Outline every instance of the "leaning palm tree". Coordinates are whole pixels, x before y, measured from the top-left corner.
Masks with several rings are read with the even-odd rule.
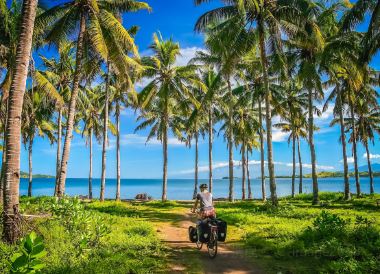
[[[168,146],[168,135],[170,128],[175,135],[181,139],[183,138],[177,123],[176,116],[180,110],[178,108],[178,102],[185,100],[190,100],[195,106],[199,105],[190,87],[205,90],[204,86],[197,74],[195,65],[179,66],[175,65],[177,58],[180,54],[180,49],[179,44],[174,42],[170,39],[164,41],[161,35],[154,34],[153,38],[154,42],[150,47],[153,52],[153,56],[143,58],[142,62],[145,66],[144,76],[154,79],[139,93],[139,105],[142,111],[142,115],[139,119],[145,119],[136,129],[139,130],[148,126],[152,126],[151,130],[148,136],[149,141],[154,135],[162,142],[163,148],[163,174],[162,201],[167,201],[167,176]]]
[[[68,108],[67,127],[61,163],[59,181],[58,196],[63,196],[65,189],[65,182],[67,175],[67,164],[69,157],[75,117],[76,106],[80,83],[83,78],[82,70],[84,50],[86,45],[92,47],[107,63],[111,62],[117,71],[126,71],[131,66],[138,66],[138,63],[126,54],[125,50],[131,50],[136,57],[138,53],[131,36],[121,23],[114,15],[116,13],[135,11],[142,9],[149,9],[149,6],[145,3],[132,0],[116,0],[104,1],[100,0],[92,1],[83,0],[75,1],[71,0],[57,5],[48,10],[38,17],[36,23],[36,28],[39,33],[44,33],[46,42],[59,44],[63,41],[70,39],[75,33],[79,33],[76,40],[76,63],[69,106]]]
[[[57,118],[57,139],[56,166],[56,182],[54,195],[57,195],[57,192],[59,184],[59,172],[61,164],[61,158],[62,128],[64,114],[67,112],[67,105],[69,98],[71,79],[74,72],[74,58],[73,45],[70,43],[63,43],[58,46],[58,58],[54,58],[48,59],[41,55],[40,57],[46,70],[36,70],[34,77],[36,81],[37,86],[53,95],[58,93],[63,100],[56,100],[56,108],[58,113]]]
[[[3,237],[6,242],[12,243],[16,242],[19,237],[18,223],[19,217],[19,190],[20,168],[20,150],[21,120],[20,118],[22,113],[23,97],[25,89],[29,62],[31,54],[33,31],[34,24],[37,8],[37,0],[24,0],[22,9],[21,22],[19,26],[19,37],[15,56],[14,71],[12,75],[8,101],[7,119],[6,132],[7,132],[5,140],[6,146],[4,187],[3,216]]]

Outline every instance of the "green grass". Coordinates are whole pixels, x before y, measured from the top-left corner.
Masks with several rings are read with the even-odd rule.
[[[299,195],[294,198],[287,197],[280,199],[280,205],[276,208],[260,201],[238,201],[232,204],[227,202],[217,202],[217,215],[228,222],[228,241],[230,245],[245,249],[245,254],[269,273],[379,273],[380,235],[380,210],[377,206],[376,201],[380,195],[368,196],[359,199],[354,198],[350,201],[344,201],[342,193],[320,193],[321,204],[316,206],[311,205],[312,196],[308,194]],[[44,259],[46,266],[44,273],[167,273],[171,262],[177,262],[196,273],[202,272],[198,257],[198,253],[195,249],[185,249],[178,253],[165,246],[158,238],[157,230],[165,224],[180,225],[184,215],[191,207],[190,203],[176,202],[120,203],[108,201],[103,203],[96,201],[89,203],[85,203],[83,211],[77,218],[90,218],[88,229],[93,232],[99,221],[110,229],[94,247],[78,253],[79,236],[67,229],[68,225],[65,218],[41,219],[31,224],[35,231],[43,236],[48,254]],[[22,209],[28,213],[45,213],[51,211],[48,205],[53,199],[45,198],[22,198]],[[11,254],[17,251],[17,247],[0,244],[0,272],[7,272],[8,267],[7,262]],[[82,229],[83,224],[80,220],[74,231]],[[75,214],[75,204],[74,209],[70,208]]]

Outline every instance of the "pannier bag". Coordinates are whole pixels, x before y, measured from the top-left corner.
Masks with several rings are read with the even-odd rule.
[[[211,228],[209,222],[205,220],[204,220],[199,223],[200,234],[200,242],[205,243],[207,243],[210,237],[211,232]]]
[[[227,223],[224,221],[220,219],[216,219],[216,221],[215,221],[218,228],[218,241],[224,242],[226,238],[227,234]]]
[[[189,238],[190,242],[194,242],[193,243],[197,241],[197,229],[195,227],[191,226],[188,228],[189,234]]]

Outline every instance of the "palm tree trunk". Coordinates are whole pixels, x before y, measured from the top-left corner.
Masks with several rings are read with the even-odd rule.
[[[33,175],[32,166],[33,168],[32,162],[33,164],[32,160],[33,150],[32,152],[33,146],[33,138],[30,138],[29,140],[28,153],[29,171],[28,192],[28,197],[31,197],[32,195],[32,187]]]
[[[3,133],[3,141],[2,160],[1,170],[0,179],[0,205],[4,204],[3,203],[4,193],[4,184],[5,174],[5,170],[6,152],[5,154],[6,148],[6,139],[5,134],[6,136],[6,131],[7,117],[4,117],[3,120],[3,125],[2,129]],[[7,110],[8,100],[6,100],[5,115],[3,116],[7,116]],[[4,98],[0,99],[3,100],[3,99]]]
[[[357,197],[360,197],[361,195],[361,190],[359,173],[358,168],[357,152],[356,133],[356,127],[354,111],[354,107],[352,102],[350,102],[351,117],[352,123],[352,145],[354,161],[355,177],[356,186],[357,192]]]
[[[197,131],[195,134],[195,181],[194,186],[193,199],[195,199],[197,194],[198,184],[198,151],[198,141],[199,135]]]
[[[84,40],[84,35],[86,28],[85,14],[81,14],[80,27],[78,36],[77,40],[76,63],[76,67],[74,75],[72,92],[69,104],[68,117],[66,122],[67,126],[66,129],[64,146],[62,156],[60,172],[59,180],[59,184],[57,194],[58,197],[62,197],[65,192],[65,185],[67,174],[67,166],[69,158],[73,133],[74,120],[76,111],[76,103],[78,95],[79,89],[79,83],[81,79],[82,67],[83,48]]]
[[[103,202],[105,198],[105,194],[106,174],[106,156],[108,140],[108,134],[109,104],[109,86],[110,68],[110,64],[111,63],[107,62],[107,74],[106,78],[105,97],[105,104],[103,116],[103,134],[102,155],[102,165],[101,176],[100,197],[100,201]]]
[[[212,112],[212,108],[210,105],[209,114],[208,126],[209,134],[209,147],[208,151],[209,161],[209,190],[212,194],[213,186],[213,162],[212,157],[213,139],[213,127]]]
[[[247,173],[248,189],[248,199],[252,199],[252,195],[251,182],[250,178],[249,163],[249,152],[247,148],[246,150],[246,167]]]
[[[233,168],[234,164],[233,163],[233,134],[232,129],[233,131],[232,124],[233,123],[232,116],[233,107],[232,102],[233,104],[232,95],[232,89],[231,85],[230,80],[231,79],[227,78],[228,90],[230,97],[229,110],[228,117],[229,121],[228,132],[228,140],[229,160],[229,201],[232,202],[234,201],[234,185]]]
[[[303,173],[301,153],[300,146],[300,141],[299,137],[297,137],[298,149],[299,168],[299,194],[302,194],[303,192]]]
[[[38,0],[24,0],[23,3],[19,39],[16,52],[16,56],[14,70],[9,94],[8,117],[6,134],[5,138],[6,148],[5,184],[4,187],[3,230],[3,240],[10,243],[15,243],[20,235],[18,227],[19,225],[19,193],[20,171],[20,154],[21,116],[28,69],[31,52],[34,23]]]
[[[89,163],[89,181],[88,185],[89,189],[89,198],[91,201],[93,197],[92,186],[92,182],[93,164],[93,130],[94,129],[90,128],[89,137],[89,158],[90,156]]]
[[[120,165],[120,104],[118,100],[116,102],[116,127],[117,133],[116,146],[117,170],[117,178],[116,197],[116,201],[120,201],[120,195],[121,181],[120,176],[121,178]]]
[[[169,116],[168,107],[168,99],[166,96],[165,100],[163,123],[164,123],[163,127],[163,185],[162,196],[162,200],[164,203],[167,199],[167,172],[168,152],[168,133],[169,119],[168,114]]]
[[[245,150],[245,146],[244,141],[241,148],[242,162],[242,200],[245,200],[246,196],[246,187],[245,183],[246,177],[246,165]]]
[[[296,156],[295,141],[295,137],[293,133],[292,140],[292,162],[293,160],[292,167],[292,194],[291,194],[294,199],[295,193],[295,184],[296,166]]]
[[[163,183],[162,196],[162,200],[163,202],[167,200],[167,168],[168,154],[167,135],[168,133],[167,126],[166,124],[164,129],[163,136]]]
[[[263,129],[262,120],[263,122],[262,111],[261,101],[260,98],[258,103],[259,113],[259,124],[260,130],[259,128],[260,147],[261,167],[261,181],[262,199],[264,203],[266,200],[266,192],[265,173],[264,153],[264,142]]]
[[[365,142],[364,143],[366,149],[367,157],[368,168],[368,172],[370,180],[370,194],[374,194],[374,189],[373,174],[371,165],[370,154],[368,146],[368,142],[367,141]]]
[[[59,178],[61,162],[60,163],[61,155],[61,150],[62,132],[62,111],[60,108],[58,115],[58,130],[57,143],[56,162],[56,180],[55,187],[54,196],[57,196],[58,189],[59,183]]]
[[[316,157],[314,143],[314,128],[313,107],[313,90],[309,88],[308,97],[309,127],[308,129],[309,133],[309,143],[311,155],[312,169],[313,192],[313,199],[312,204],[315,204],[314,205],[319,203],[319,199],[318,182],[316,168]]]
[[[344,194],[345,200],[349,200],[351,199],[350,188],[349,180],[348,165],[347,159],[346,144],[346,140],[344,123],[343,108],[342,96],[340,93],[340,95],[337,101],[338,101],[339,105],[339,115],[341,136],[342,149],[343,155],[344,175]]]
[[[276,190],[276,186],[274,170],[273,154],[272,139],[272,130],[271,107],[271,92],[269,88],[268,73],[267,69],[268,65],[265,48],[264,35],[264,29],[263,22],[259,21],[259,28],[262,31],[259,31],[260,49],[261,60],[263,72],[264,87],[265,93],[265,101],[266,121],[267,143],[267,147],[268,167],[270,183],[271,199],[273,205],[277,206],[278,202]]]

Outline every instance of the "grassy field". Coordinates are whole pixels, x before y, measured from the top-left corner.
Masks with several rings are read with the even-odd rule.
[[[293,199],[287,198],[281,199],[279,208],[274,208],[270,204],[259,201],[236,202],[232,204],[225,202],[217,202],[217,212],[219,217],[225,219],[229,224],[228,241],[237,247],[242,248],[251,260],[270,273],[318,273],[322,272],[349,273],[379,273],[380,235],[380,210],[375,203],[380,196],[366,197],[346,202],[342,200],[342,194],[334,193],[321,193],[321,206],[311,206],[311,195],[300,195]],[[45,264],[44,273],[166,273],[171,251],[158,239],[157,228],[160,224],[169,223],[176,224],[184,218],[184,213],[189,211],[190,205],[185,203],[169,202],[129,203],[103,202],[82,203],[72,199],[58,203],[50,198],[36,198],[30,199],[22,198],[22,207],[24,212],[30,214],[50,213],[54,216],[48,219],[42,218],[29,224],[29,228],[34,230],[43,237],[47,255],[42,259]],[[9,258],[19,247],[0,244],[0,272],[7,272]],[[193,264],[197,270],[196,261],[190,261],[186,264]]]

